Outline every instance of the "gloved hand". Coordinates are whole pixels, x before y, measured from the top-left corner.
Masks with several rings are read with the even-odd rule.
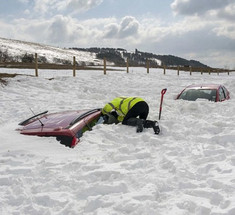
[[[109,113],[117,119],[118,115],[116,111],[111,111],[113,112]]]
[[[102,115],[104,122],[104,124],[107,124],[109,119],[109,116],[105,114],[103,115]]]

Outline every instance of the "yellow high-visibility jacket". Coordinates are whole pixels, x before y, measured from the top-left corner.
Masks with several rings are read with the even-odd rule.
[[[130,109],[137,103],[141,101],[145,101],[142,98],[138,97],[118,97],[114,99],[109,103],[108,103],[103,107],[102,112],[104,114],[110,113],[113,109],[114,110],[118,113],[118,121],[122,122],[124,118]]]

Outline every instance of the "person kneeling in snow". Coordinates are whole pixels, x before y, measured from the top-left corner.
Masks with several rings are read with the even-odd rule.
[[[108,124],[112,123],[111,122],[115,123],[122,122],[122,124],[132,126],[136,126],[137,128],[136,132],[142,132],[144,127],[145,128],[153,128],[155,134],[159,134],[160,130],[159,126],[157,121],[146,120],[149,112],[149,107],[148,105],[142,98],[138,97],[117,97],[110,102],[105,105],[102,109],[102,113],[105,117]]]

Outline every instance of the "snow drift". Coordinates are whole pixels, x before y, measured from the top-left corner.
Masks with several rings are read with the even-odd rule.
[[[182,73],[178,77],[175,71],[168,71],[164,76],[161,70],[150,70],[149,74],[142,68],[130,68],[130,73],[120,72],[109,72],[105,75],[98,71],[79,71],[76,77],[72,77],[71,71],[39,71],[39,77],[23,76],[17,76],[9,81],[7,86],[0,86],[0,106],[1,110],[0,121],[0,214],[71,214],[102,215],[106,214],[161,215],[171,214],[178,215],[194,214],[201,215],[230,215],[235,214],[235,181],[234,177],[235,167],[235,98],[235,74],[219,74],[194,74]],[[30,108],[37,112],[47,110],[51,112],[76,109],[101,107],[107,102],[119,95],[144,97],[150,107],[149,119],[157,119],[162,88],[169,89],[165,95],[160,125],[162,130],[161,135],[154,135],[152,129],[147,129],[142,133],[136,133],[135,128],[122,125],[98,125],[90,132],[86,132],[77,146],[73,149],[67,148],[60,144],[53,138],[20,135],[15,129],[18,127],[17,123],[31,115]],[[220,83],[225,85],[231,93],[231,100],[220,103],[204,101],[189,102],[173,99],[187,84]],[[0,72],[17,72],[17,70],[11,70],[1,69]],[[35,71],[26,70],[27,75]]]

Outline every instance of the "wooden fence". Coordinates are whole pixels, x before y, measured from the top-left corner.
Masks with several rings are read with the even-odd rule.
[[[74,55],[72,63],[71,65],[67,64],[42,63],[38,63],[38,56],[36,52],[35,54],[35,60],[33,63],[15,62],[0,62],[0,68],[7,68],[28,69],[34,69],[35,71],[35,76],[38,76],[38,70],[40,69],[61,70],[72,70],[72,73],[75,78],[76,74],[76,70],[103,70],[104,75],[108,74],[107,73],[107,70],[120,71],[120,69],[113,69],[107,68],[106,58],[104,58],[103,63],[103,65],[99,65],[102,67],[92,66],[80,66],[76,64],[76,59]],[[205,68],[186,66],[155,66],[151,66],[149,60],[147,60],[146,63],[145,67],[147,71],[148,74],[150,70],[150,68],[158,68],[163,69],[163,74],[165,75],[166,74],[166,70],[176,70],[179,76],[181,71],[185,72],[189,72],[190,75],[195,72],[203,74],[204,73],[210,74],[213,73],[217,73],[219,76],[219,73],[225,73],[230,74],[230,72],[234,72],[235,70],[222,69],[216,68],[211,68],[209,67]],[[129,73],[129,61],[127,58],[126,63],[126,72]],[[119,66],[122,67],[124,66]]]

